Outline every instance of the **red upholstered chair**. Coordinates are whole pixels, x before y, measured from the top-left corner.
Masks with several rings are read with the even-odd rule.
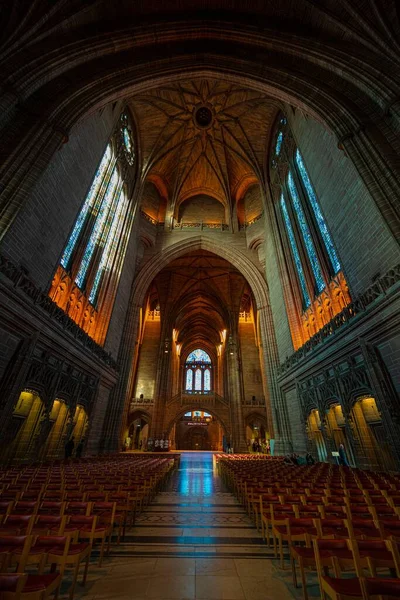
[[[37,515],[36,517],[34,526],[32,530],[32,535],[51,535],[52,532],[56,532],[56,535],[63,535],[67,520],[66,516],[53,515]]]
[[[9,535],[30,535],[34,522],[35,516],[34,514],[22,515],[8,514],[5,518],[3,522],[0,527],[0,536]]]
[[[47,552],[47,563],[52,565],[52,569],[56,564],[59,568],[62,577],[66,569],[73,569],[73,579],[71,587],[69,591],[69,599],[72,600],[81,564],[85,564],[82,583],[83,587],[85,585],[89,566],[91,550],[91,544],[86,542],[70,543],[71,538],[64,536],[59,537],[39,537],[36,541],[35,547],[45,547]],[[64,540],[68,540],[68,545],[66,545]]]
[[[26,583],[28,575],[21,573],[10,574],[2,573],[0,576],[0,597],[3,600],[20,600],[21,598],[22,591]]]
[[[360,578],[361,589],[363,594],[363,600],[375,600],[388,597],[391,598],[400,598],[400,579],[388,578]]]
[[[20,500],[14,503],[13,514],[23,514],[28,515],[36,514],[39,507],[39,502],[36,500]]]
[[[293,546],[295,542],[304,542],[310,548],[312,537],[317,537],[320,533],[316,527],[315,522],[313,518],[286,518],[284,525],[273,525],[273,536],[277,539],[279,544],[280,564],[282,569],[284,569],[283,548],[283,540],[288,543],[289,549]]]
[[[352,548],[350,540],[339,540],[313,539],[313,545],[321,594],[321,598],[325,600],[330,597],[333,600],[346,600],[349,598],[363,598],[363,594],[359,578],[362,574],[361,567],[356,546]],[[330,554],[330,558],[334,573],[334,577],[326,574],[326,557],[322,554],[322,550]],[[347,568],[354,568],[357,576],[349,578],[340,578],[342,567]]]
[[[61,577],[59,573],[51,573],[43,575],[27,574],[18,573],[14,574],[0,574],[0,596],[1,600],[46,600],[50,595],[54,593],[56,599],[61,582]]]

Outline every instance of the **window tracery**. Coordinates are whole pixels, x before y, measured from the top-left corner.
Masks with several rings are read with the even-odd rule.
[[[196,349],[187,356],[185,363],[185,367],[184,388],[186,393],[202,394],[211,392],[212,388],[212,364],[210,356],[203,349]]]
[[[106,333],[122,265],[126,250],[132,214],[129,190],[133,188],[135,172],[133,168],[135,156],[132,128],[128,113],[124,112],[106,148],[84,201],[62,255],[49,294],[52,299],[80,326],[98,343],[103,343]]]
[[[280,116],[277,121],[276,133],[272,140],[270,163],[270,176],[273,187],[278,191],[275,196],[279,209],[277,216],[283,230],[283,244],[288,250],[285,255],[292,294],[285,299],[291,304],[290,310],[298,311],[298,318],[289,318],[293,342],[296,349],[323,327],[351,301],[348,288],[334,243],[321,209],[319,201],[300,150],[296,145],[285,117]]]

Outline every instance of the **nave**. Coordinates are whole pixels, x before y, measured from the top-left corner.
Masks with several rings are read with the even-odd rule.
[[[179,470],[174,473],[166,491],[162,491],[137,519],[134,527],[127,531],[126,537],[119,547],[114,547],[110,558],[103,563],[103,568],[90,570],[84,594],[81,587],[77,597],[87,600],[102,600],[109,599],[124,600],[157,599],[242,600],[291,600],[301,595],[294,596],[278,573],[272,551],[267,548],[256,528],[232,493],[226,489],[217,472],[212,452],[182,452]]]

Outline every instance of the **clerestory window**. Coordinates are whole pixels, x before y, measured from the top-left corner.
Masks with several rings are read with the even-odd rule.
[[[65,247],[49,294],[53,300],[73,318],[77,324],[99,343],[103,343],[107,328],[126,250],[132,215],[130,198],[132,191],[135,172],[135,149],[132,126],[128,113],[124,112],[106,148],[73,227]]]

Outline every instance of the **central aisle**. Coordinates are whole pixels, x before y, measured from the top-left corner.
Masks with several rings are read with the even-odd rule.
[[[109,570],[103,578],[98,578],[99,570],[95,582],[82,598],[93,600],[109,598],[121,600],[135,599],[248,600],[294,600],[285,585],[277,576],[271,559],[271,555],[251,521],[231,493],[226,490],[213,467],[213,454],[209,452],[182,452],[179,470],[173,475],[167,491],[159,493],[153,502],[137,519],[135,526],[128,532],[124,543],[113,550]]]

